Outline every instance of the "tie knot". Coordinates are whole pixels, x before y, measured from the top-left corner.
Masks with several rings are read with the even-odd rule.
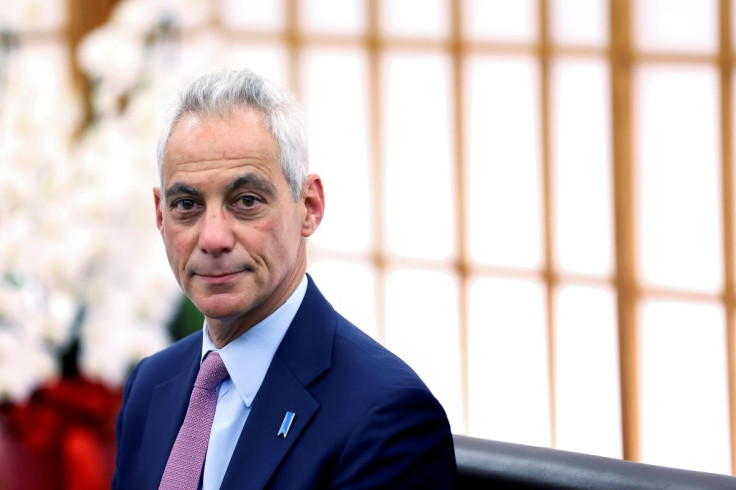
[[[214,390],[218,384],[229,376],[226,368],[220,356],[217,352],[209,352],[206,356],[203,361],[198,374],[194,386],[207,390]]]

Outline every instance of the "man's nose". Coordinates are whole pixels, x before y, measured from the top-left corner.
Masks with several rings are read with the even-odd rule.
[[[199,247],[203,253],[215,256],[232,251],[235,239],[232,227],[232,220],[228,213],[220,209],[207,210],[201,223],[199,238]]]

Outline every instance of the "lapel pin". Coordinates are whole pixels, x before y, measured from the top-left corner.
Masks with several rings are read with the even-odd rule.
[[[280,428],[276,436],[282,436],[286,438],[291,426],[293,421],[295,417],[295,412],[287,411],[284,418]]]

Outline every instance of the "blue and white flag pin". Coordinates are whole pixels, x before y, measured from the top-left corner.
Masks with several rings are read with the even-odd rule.
[[[295,412],[287,411],[284,418],[280,428],[276,436],[282,436],[286,438],[291,426],[293,421],[295,417]]]

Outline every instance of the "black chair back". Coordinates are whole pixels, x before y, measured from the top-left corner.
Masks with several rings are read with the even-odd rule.
[[[458,471],[456,489],[557,489],[614,490],[625,489],[644,490],[667,489],[736,489],[736,477],[636,463],[615,459],[558,450],[487,440],[455,435],[454,440]]]

